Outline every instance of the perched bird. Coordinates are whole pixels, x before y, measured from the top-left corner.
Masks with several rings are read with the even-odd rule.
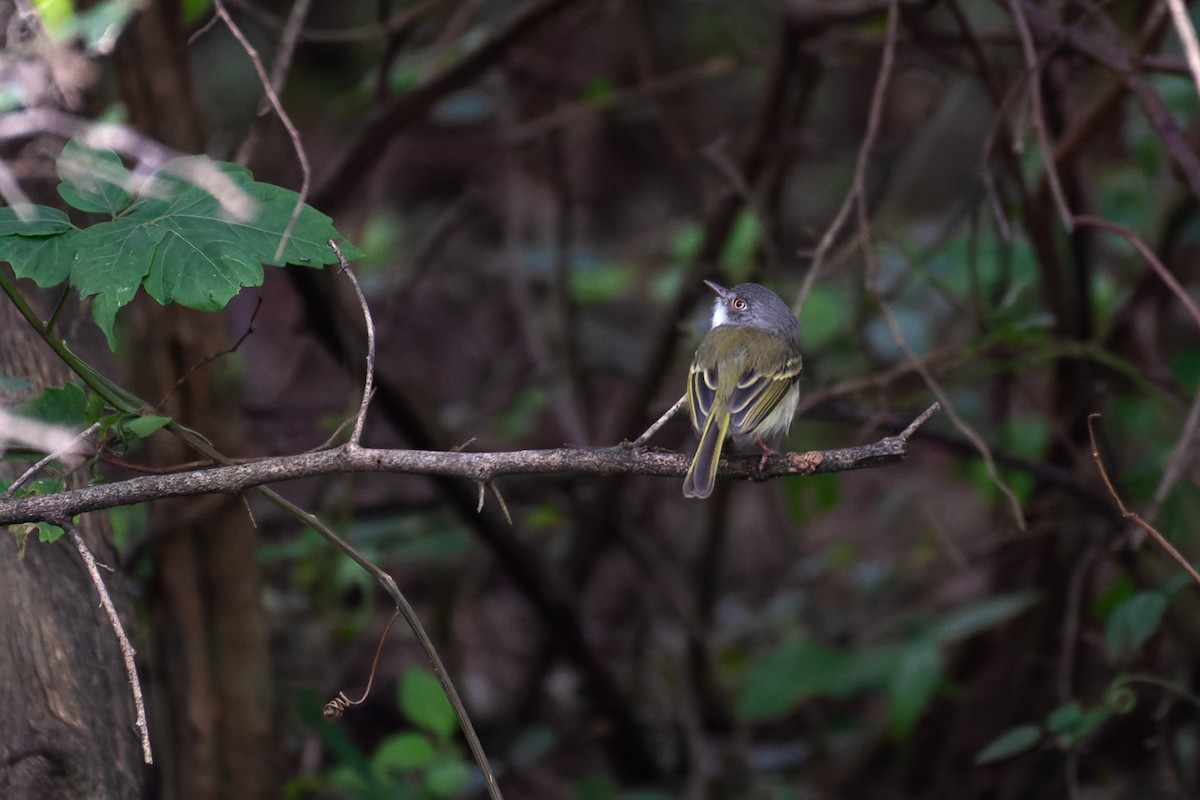
[[[799,398],[799,376],[803,362],[798,348],[799,324],[788,306],[773,292],[760,284],[744,283],[728,289],[710,281],[704,281],[718,295],[713,307],[712,326],[701,342],[689,371],[687,397],[692,426],[701,437],[683,484],[684,497],[705,498],[711,494],[724,441],[730,435],[736,445],[757,444],[762,450],[760,469],[790,426]]]

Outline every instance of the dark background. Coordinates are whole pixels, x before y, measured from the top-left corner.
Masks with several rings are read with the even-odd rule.
[[[678,481],[646,477],[512,477],[499,482],[513,525],[468,482],[397,476],[343,475],[279,487],[393,574],[439,645],[509,798],[1186,798],[1200,793],[1196,590],[1155,543],[1120,520],[1092,455],[1085,419],[1098,412],[1102,456],[1123,499],[1190,555],[1200,506],[1191,423],[1200,359],[1197,322],[1125,238],[1088,223],[1065,227],[1061,206],[1129,228],[1194,295],[1196,223],[1195,92],[1165,3],[904,2],[889,29],[887,2],[682,0],[349,2],[314,4],[305,18],[281,97],[313,166],[309,200],[367,253],[355,266],[379,330],[379,384],[364,442],[372,446],[486,450],[611,444],[635,437],[677,399],[711,299],[701,279],[761,281],[801,307],[805,394],[787,446],[797,451],[864,444],[899,430],[937,398],[949,403],[916,437],[902,466],[757,484],[722,482],[708,502],[684,501]],[[235,500],[179,500],[114,515],[162,766],[147,777],[147,795],[174,797],[479,797],[462,739],[438,733],[396,694],[405,672],[428,663],[402,624],[390,632],[370,699],[331,725],[319,708],[339,691],[358,697],[391,606],[365,573],[273,507]],[[288,454],[319,446],[357,409],[363,359],[362,317],[345,284],[323,271],[275,268],[217,318],[137,303],[124,314],[112,371],[145,397],[162,398],[188,368],[246,336],[234,351],[193,372],[164,408],[236,456]],[[303,176],[284,128],[268,113],[252,63],[209,7],[155,2],[130,21],[113,54],[88,53],[77,97],[60,91],[56,102],[88,118],[113,113],[176,149],[247,162],[257,179],[299,190]],[[289,7],[238,2],[229,9],[271,69]],[[56,140],[49,135],[8,147],[31,187],[49,177]],[[167,442],[129,457],[142,464],[175,465],[195,456]],[[651,444],[686,451],[695,442],[681,414]],[[865,226],[856,211],[821,245],[855,181],[861,181]],[[407,763],[405,732],[428,736],[436,756]],[[1054,191],[1039,128],[1053,145]],[[891,34],[895,60],[880,69]]]

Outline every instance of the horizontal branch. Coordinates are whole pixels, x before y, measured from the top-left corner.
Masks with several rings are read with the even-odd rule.
[[[634,474],[683,478],[691,461],[686,454],[624,444],[606,448],[525,450],[487,453],[371,449],[349,444],[333,449],[163,475],[145,476],[58,493],[13,499],[0,499],[0,525],[69,519],[80,513],[169,498],[215,493],[234,493],[265,484],[330,474],[375,472],[460,477],[483,485],[507,475],[597,475]],[[898,435],[886,437],[874,443],[850,448],[771,455],[759,470],[759,455],[722,457],[718,469],[718,476],[762,480],[788,475],[806,475],[847,471],[896,463],[906,458],[908,437],[939,407],[934,404]]]

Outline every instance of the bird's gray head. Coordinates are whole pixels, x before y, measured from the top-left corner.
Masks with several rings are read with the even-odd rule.
[[[705,283],[717,294],[713,308],[712,327],[723,325],[750,327],[767,331],[795,343],[799,334],[799,325],[793,313],[784,301],[768,288],[756,283],[742,283],[728,289],[706,279]]]

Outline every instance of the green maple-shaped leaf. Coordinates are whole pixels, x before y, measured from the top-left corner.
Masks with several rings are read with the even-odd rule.
[[[124,166],[119,156],[111,151],[100,151],[87,148],[71,140],[64,147],[57,164],[57,171],[62,182],[57,189],[59,193],[72,207],[84,211],[116,215],[129,206],[133,199],[128,187],[132,184],[132,175]]]
[[[126,169],[115,152],[91,150],[70,142],[59,162],[60,196],[76,210],[107,215],[111,218],[84,228],[75,228],[63,213],[48,207],[0,208],[0,260],[11,261],[15,273],[47,288],[68,279],[82,297],[93,297],[93,316],[112,346],[116,313],[143,288],[160,303],[176,303],[208,312],[222,308],[243,287],[261,285],[264,265],[298,264],[319,267],[337,260],[327,241],[342,239],[328,217],[304,204],[293,222],[299,195],[288,190],[255,181],[246,169],[197,156],[170,161],[150,176],[138,177]],[[341,246],[349,259],[361,254],[349,244]]]

